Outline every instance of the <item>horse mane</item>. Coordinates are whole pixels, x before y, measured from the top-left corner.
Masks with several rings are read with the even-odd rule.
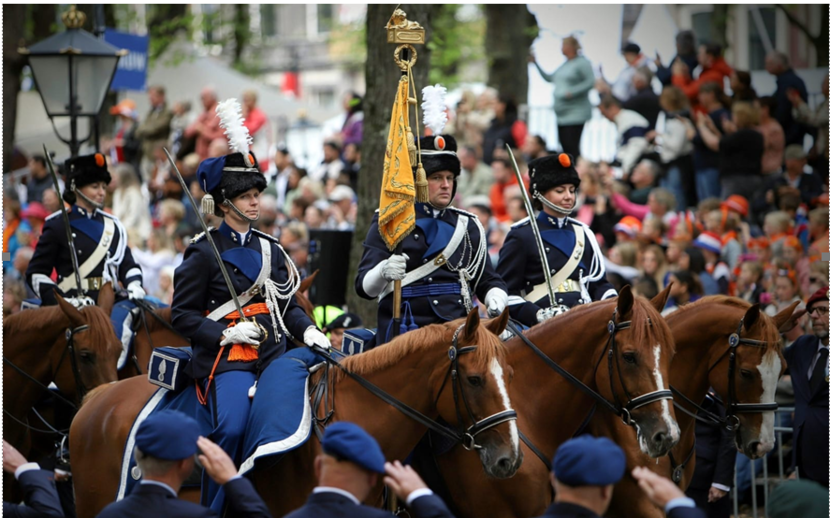
[[[90,339],[90,343],[100,343],[113,348],[120,348],[121,344],[116,335],[109,315],[104,312],[99,306],[86,306],[80,310],[86,321],[89,327],[88,332],[91,334]]]
[[[753,304],[741,298],[724,295],[710,295],[702,298],[694,302],[678,307],[675,313],[681,313],[700,306],[721,305],[737,309],[746,312]],[[764,336],[763,340],[776,351],[780,353],[783,349],[783,345],[780,339],[779,332],[769,316],[762,309],[760,312],[760,321],[763,322],[764,330],[763,332]]]
[[[8,338],[23,333],[27,333],[36,330],[41,330],[46,326],[59,319],[68,319],[59,306],[49,306],[36,309],[22,311],[4,318],[3,323],[4,337]],[[44,318],[31,318],[33,314],[44,315]]]
[[[452,333],[464,322],[464,318],[451,322],[431,325],[409,332],[397,337],[390,342],[364,353],[348,357],[341,361],[342,365],[355,374],[364,375],[389,368],[398,364],[403,358],[413,353],[422,353],[425,349],[440,347],[443,351],[450,345],[452,338]],[[482,333],[490,334],[484,327],[483,321],[480,325],[473,343],[478,346],[474,356],[476,368],[486,368],[494,358],[501,363],[505,360],[506,351],[500,340],[494,335],[482,341]],[[332,382],[337,382],[346,375],[341,370],[336,369],[333,374]]]

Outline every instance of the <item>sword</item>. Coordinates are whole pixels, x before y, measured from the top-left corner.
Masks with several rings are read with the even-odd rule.
[[[512,162],[514,173],[518,181],[524,204],[529,217],[528,217],[534,236],[537,245],[549,298],[552,306],[558,309],[559,305],[555,298],[553,287],[551,284],[551,279],[550,270],[543,243],[528,192],[524,183],[512,150],[508,144],[504,144],[510,156]]]
[[[70,251],[70,255],[79,296],[86,297],[86,291],[82,285],[77,256],[67,211],[62,198],[59,203],[67,237],[68,244]],[[46,159],[50,174],[52,178],[57,195],[61,197],[59,182],[51,157],[47,150],[45,144],[43,144],[44,155]]]
[[[235,289],[216,245],[205,222],[191,193],[167,148],[165,146],[164,151],[178,179],[192,206],[195,210],[197,217],[217,261],[226,284],[238,313],[241,321],[246,322],[249,320],[245,317]],[[267,337],[266,332],[262,335]]]

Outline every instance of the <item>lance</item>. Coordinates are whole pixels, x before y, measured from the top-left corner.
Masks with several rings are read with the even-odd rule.
[[[66,234],[67,240],[70,251],[70,255],[79,296],[86,297],[86,291],[82,285],[77,256],[67,211],[62,198],[59,203]],[[44,143],[43,149],[51,177],[57,194],[60,198],[61,195],[59,183],[52,159]]]

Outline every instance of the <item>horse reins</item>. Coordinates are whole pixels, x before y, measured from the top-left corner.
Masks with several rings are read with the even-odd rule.
[[[155,348],[153,342],[152,335],[146,317],[146,313],[148,313],[167,330],[186,340],[190,341],[185,337],[170,324],[163,319],[154,311],[155,307],[143,299],[137,299],[133,301],[139,311],[140,318],[133,321],[131,329],[134,334],[137,334],[137,328],[138,324],[136,320],[140,320],[148,339],[151,350]],[[131,358],[133,364],[138,374],[141,375],[142,371],[139,364],[134,349]]]

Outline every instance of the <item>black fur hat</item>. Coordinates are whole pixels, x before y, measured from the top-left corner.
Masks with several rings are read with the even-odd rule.
[[[538,193],[542,196],[549,190],[557,186],[567,184],[572,184],[578,189],[580,184],[580,179],[578,174],[574,167],[574,158],[570,155],[565,153],[561,153],[538,158],[529,162],[528,165],[531,187],[531,195]]]
[[[197,177],[202,187],[213,199],[213,205],[212,212],[217,216],[223,216],[224,214],[219,207],[226,199],[230,200],[252,188],[257,188],[261,193],[267,186],[267,181],[259,169],[259,165],[252,151],[247,154],[252,166],[248,166],[242,153],[237,152],[215,159],[207,159],[201,163],[197,172]]]
[[[454,137],[446,135],[424,137],[420,140],[421,158],[423,166],[427,176],[433,173],[441,171],[450,171],[457,177],[460,173],[461,166],[457,153],[458,148]]]
[[[73,186],[77,189],[95,182],[104,182],[108,185],[111,181],[111,176],[107,168],[106,160],[103,154],[99,153],[90,155],[80,156],[68,159],[65,163],[66,175],[66,186],[61,197],[68,203],[73,205],[76,201],[76,196],[72,189]]]

